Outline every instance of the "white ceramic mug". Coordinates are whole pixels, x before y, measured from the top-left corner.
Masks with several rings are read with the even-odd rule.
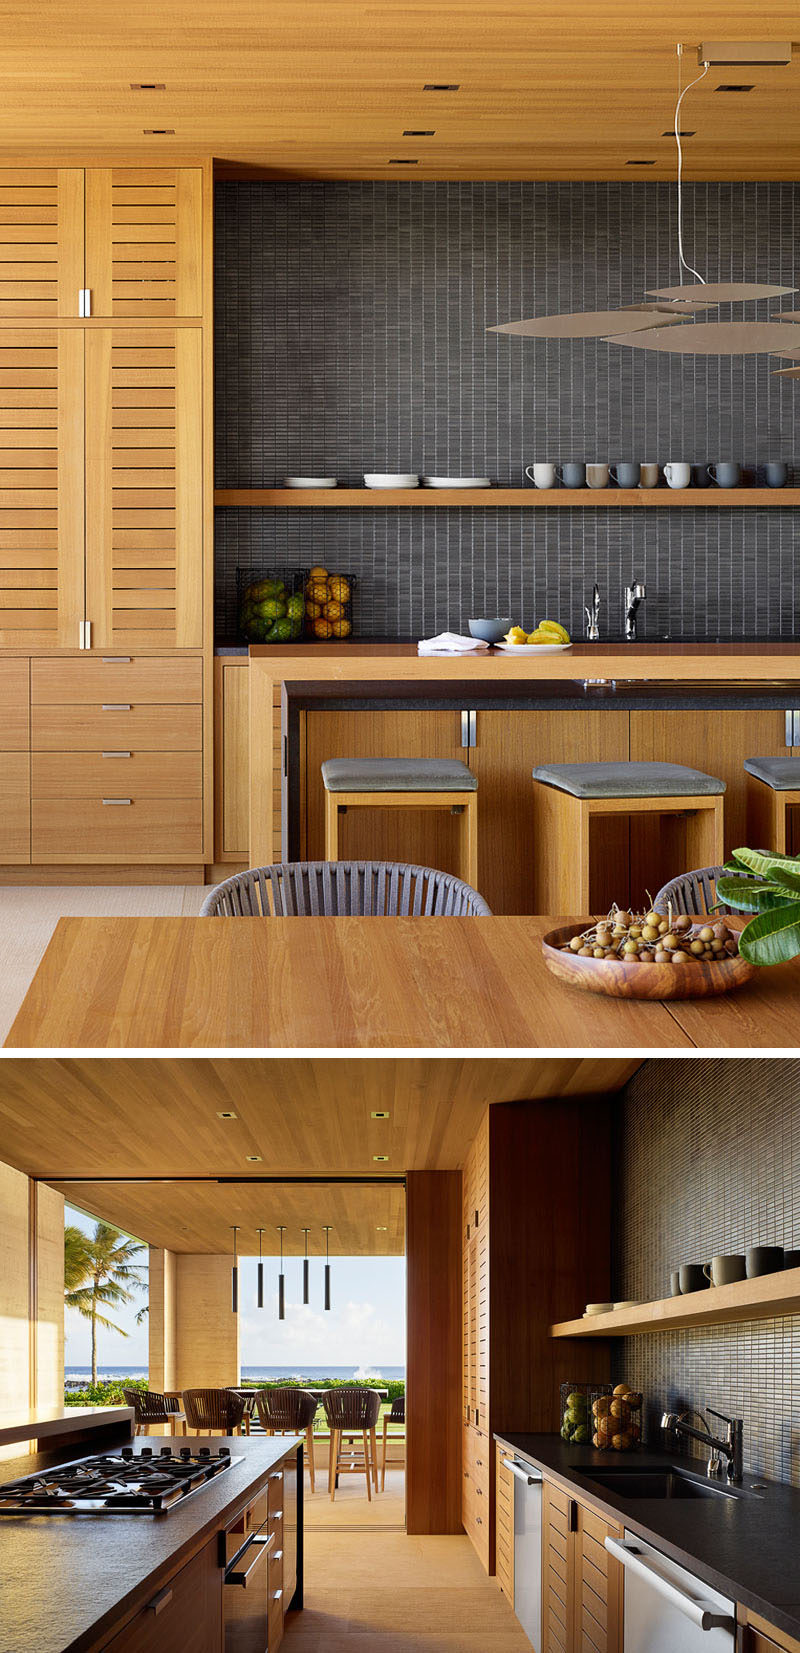
[[[525,477],[539,489],[553,489],[556,484],[556,465],[549,463],[535,463],[525,467]]]
[[[640,480],[639,485],[641,488],[648,489],[657,487],[659,479],[659,465],[656,463],[645,463],[640,465]]]
[[[669,488],[680,489],[689,487],[691,480],[691,464],[682,462],[669,462],[664,467],[664,474]]]
[[[598,489],[607,487],[609,483],[609,467],[607,464],[591,463],[586,465],[586,479],[589,487]]]

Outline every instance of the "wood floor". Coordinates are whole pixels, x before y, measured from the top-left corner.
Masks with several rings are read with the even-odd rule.
[[[305,1519],[305,1611],[289,1616],[284,1644],[286,1653],[530,1653],[530,1645],[494,1580],[487,1578],[466,1536],[408,1538],[403,1529],[403,1471],[387,1472],[385,1492],[368,1504],[359,1478],[344,1481],[333,1505],[321,1486],[325,1477],[320,1476],[313,1499],[306,1488]]]
[[[5,1039],[58,919],[63,916],[176,916],[196,914],[207,891],[202,885],[171,886],[165,885],[130,886],[124,885],[92,886],[23,886],[0,887],[0,1046]]]

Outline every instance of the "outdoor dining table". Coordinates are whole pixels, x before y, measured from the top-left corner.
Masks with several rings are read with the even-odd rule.
[[[64,918],[59,921],[8,1037],[9,1048],[398,1048],[504,1049],[795,1048],[800,1044],[800,960],[761,970],[736,993],[705,999],[645,1002],[580,992],[556,979],[545,966],[542,936],[565,919],[498,916],[479,918],[171,918]]]

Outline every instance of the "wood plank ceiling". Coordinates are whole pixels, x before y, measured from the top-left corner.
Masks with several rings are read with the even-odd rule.
[[[290,1223],[287,1252],[302,1251],[302,1225],[313,1228],[312,1252],[323,1250],[322,1223],[333,1222],[332,1254],[396,1253],[403,1250],[403,1189],[391,1181],[411,1170],[460,1168],[487,1104],[559,1096],[587,1097],[619,1090],[640,1063],[623,1057],[536,1059],[376,1058],[348,1059],[73,1058],[3,1062],[0,1089],[0,1159],[59,1188],[72,1202],[157,1244],[184,1251],[229,1251],[231,1222],[243,1224],[242,1249],[253,1250],[256,1227]],[[369,1184],[257,1182],[259,1178],[370,1178]],[[234,1178],[233,1185],[192,1179]]]
[[[628,0],[578,0],[569,8],[559,0],[409,0],[399,5],[383,0],[227,0],[139,0],[120,8],[98,0],[22,8],[2,0],[3,50],[0,149],[9,154],[142,152],[159,156],[208,152],[235,166],[256,166],[276,178],[652,179],[674,176],[674,145],[670,140],[676,81],[676,43],[685,47],[685,80],[691,76],[700,39],[791,39],[798,18],[795,0],[775,0],[764,14],[741,0],[713,0],[699,8],[680,0],[664,11]],[[789,68],[715,69],[685,104],[686,177],[702,179],[796,179],[800,162],[800,68],[797,57]],[[718,86],[752,82],[748,93],[719,93]]]

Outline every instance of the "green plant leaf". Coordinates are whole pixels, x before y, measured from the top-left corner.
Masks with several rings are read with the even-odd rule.
[[[745,883],[741,878],[718,879],[716,886],[716,893],[720,902],[739,911],[756,913],[786,905],[788,897],[786,890],[776,885],[752,882]]]
[[[745,926],[739,939],[739,949],[742,956],[754,965],[763,966],[786,962],[800,955],[800,901],[794,901],[777,910],[762,912]]]
[[[796,857],[787,856],[763,850],[755,850],[745,847],[738,848],[733,852],[734,860],[740,863],[744,869],[759,876],[769,878],[774,868],[784,866],[791,870],[800,871],[800,860]]]
[[[800,869],[791,870],[787,867],[775,865],[772,869],[770,877],[772,885],[776,884],[785,890],[800,898]]]

